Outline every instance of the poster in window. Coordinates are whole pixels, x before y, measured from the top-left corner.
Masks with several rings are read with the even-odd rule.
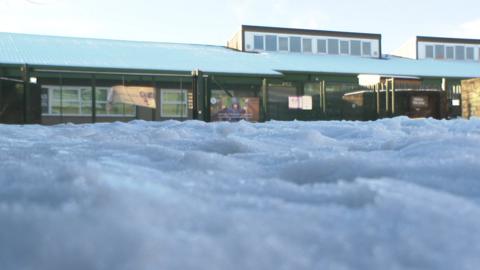
[[[211,117],[212,121],[226,121],[235,122],[243,120],[251,122],[259,122],[260,101],[258,97],[240,97],[224,95],[216,95],[212,95],[210,102],[211,106]]]
[[[155,94],[155,90],[153,87],[129,86],[118,85],[111,88],[111,91],[109,91],[108,100],[109,103],[119,103],[128,104],[155,109],[156,107]]]

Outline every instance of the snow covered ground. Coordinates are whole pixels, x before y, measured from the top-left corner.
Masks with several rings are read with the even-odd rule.
[[[58,269],[130,269],[134,270],[165,269],[383,269],[478,269],[480,263],[480,120],[437,121],[397,118],[372,122],[272,122],[263,124],[183,122],[138,122],[89,125],[31,126],[0,126],[0,270]]]

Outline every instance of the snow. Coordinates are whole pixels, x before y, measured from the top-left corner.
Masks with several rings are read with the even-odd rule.
[[[0,126],[0,270],[57,269],[349,269],[477,269],[480,262],[480,119],[445,121],[396,118],[371,122],[269,122],[264,124],[183,122],[135,122],[88,125],[28,126]]]

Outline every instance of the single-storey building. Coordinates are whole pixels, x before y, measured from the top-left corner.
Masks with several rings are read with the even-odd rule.
[[[166,119],[216,121],[316,120],[371,120],[399,115],[445,118],[457,117],[461,115],[460,102],[461,80],[480,77],[480,61],[437,61],[433,59],[413,59],[382,54],[381,35],[371,34],[250,26],[244,26],[226,46],[217,46],[46,36],[10,33],[0,33],[0,123],[37,123],[41,124],[106,122],[139,119],[157,121]]]

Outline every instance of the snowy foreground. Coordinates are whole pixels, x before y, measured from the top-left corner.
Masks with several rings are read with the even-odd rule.
[[[480,269],[480,120],[437,121],[397,118],[372,122],[271,122],[266,124],[181,122],[142,122],[89,125],[62,125],[53,127],[0,125],[0,270],[58,269],[78,270],[99,269],[130,270],[185,269],[383,269]]]

